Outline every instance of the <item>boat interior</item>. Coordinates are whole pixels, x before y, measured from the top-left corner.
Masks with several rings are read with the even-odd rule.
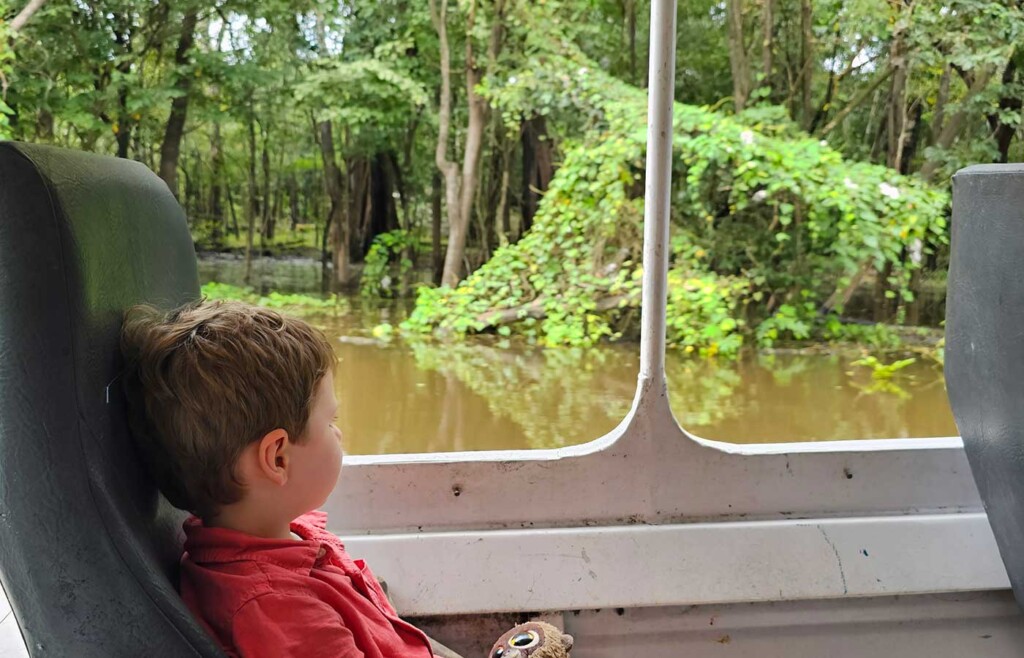
[[[636,392],[630,411],[613,431],[586,444],[558,449],[351,457],[325,511],[351,554],[371,561],[401,613],[465,656],[480,656],[512,624],[541,617],[575,636],[574,657],[876,657],[1024,656],[1024,618],[1013,594],[1024,595],[1024,350],[1024,285],[1018,256],[1024,252],[1024,165],[977,166],[954,178],[953,249],[947,329],[947,384],[961,438],[741,445],[704,440],[681,429],[669,405],[664,374],[666,262],[671,132],[671,83],[675,58],[674,2],[653,3],[642,345]],[[136,657],[221,656],[221,652],[187,610],[174,589],[185,513],[170,506],[148,478],[131,445],[119,381],[118,339],[123,311],[138,302],[171,308],[199,296],[196,259],[183,211],[159,177],[137,162],[35,145],[3,142],[0,147],[0,568],[0,655]]]

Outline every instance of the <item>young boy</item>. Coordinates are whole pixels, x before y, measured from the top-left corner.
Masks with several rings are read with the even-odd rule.
[[[199,302],[164,315],[144,306],[129,310],[121,339],[127,366],[124,381],[133,431],[145,460],[164,494],[176,506],[195,514],[184,523],[186,541],[181,563],[181,594],[186,604],[230,656],[363,658],[423,658],[456,656],[399,617],[369,568],[361,561],[350,558],[340,540],[326,529],[326,515],[316,511],[337,484],[343,457],[333,382],[336,359],[324,334],[305,323],[262,308],[235,302]]]

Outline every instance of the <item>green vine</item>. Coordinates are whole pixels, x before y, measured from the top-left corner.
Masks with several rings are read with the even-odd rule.
[[[708,355],[735,355],[748,337],[767,344],[779,339],[807,337],[842,310],[841,294],[864,271],[892,271],[890,282],[904,299],[910,299],[909,278],[920,259],[906,258],[908,252],[926,250],[944,241],[948,194],[881,166],[845,161],[836,151],[796,130],[779,110],[765,109],[733,117],[699,107],[675,104],[673,182],[667,340],[672,344]],[[569,44],[556,41],[559,52],[551,52],[550,42],[538,36],[534,58],[501,86],[490,80],[483,89],[510,127],[534,115],[569,113],[586,129],[577,142],[564,144],[564,157],[540,205],[531,230],[517,243],[497,250],[492,259],[455,288],[421,288],[414,312],[403,326],[406,331],[457,335],[496,330],[518,333],[544,346],[585,346],[635,330],[640,295],[644,161],[646,145],[646,96],[643,91],[604,74]]]
[[[408,252],[414,246],[415,241],[408,231],[399,229],[383,233],[375,237],[365,258],[365,263],[360,283],[360,294],[365,297],[395,297],[395,278],[391,274],[396,274],[398,280],[402,280],[412,270],[413,262],[408,256]],[[391,262],[398,262],[397,273],[393,272]]]

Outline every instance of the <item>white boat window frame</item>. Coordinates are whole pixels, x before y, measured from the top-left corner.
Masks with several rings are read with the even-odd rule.
[[[650,81],[640,373],[632,409],[612,432],[589,443],[557,449],[347,457],[339,485],[326,505],[332,528],[399,578],[412,577],[419,589],[397,595],[410,614],[462,614],[498,611],[471,593],[482,577],[493,583],[495,559],[506,570],[523,558],[517,547],[534,541],[530,572],[541,573],[540,561],[557,574],[569,566],[558,561],[569,547],[586,544],[621,551],[621,541],[653,556],[670,545],[692,542],[708,553],[741,537],[757,537],[769,553],[712,555],[700,568],[709,584],[699,587],[687,570],[658,574],[628,560],[594,576],[651,583],[630,590],[594,589],[585,577],[567,590],[511,599],[503,604],[509,610],[589,607],[585,602],[618,600],[620,605],[682,605],[760,600],[784,600],[892,593],[946,592],[1006,588],[1008,584],[959,438],[847,441],[742,445],[703,440],[683,431],[669,407],[664,370],[674,81],[676,0],[652,0]],[[823,580],[821,569],[796,570],[787,590],[776,577],[793,562],[783,547],[801,544],[820,561],[838,561],[839,571]],[[859,556],[858,538],[874,537],[886,547],[886,560],[869,563],[857,579],[844,575],[842,556]],[[449,550],[463,556],[468,574],[460,583],[446,583],[446,570],[424,572],[423,564],[441,564],[439,557]],[[738,568],[751,559],[759,560],[757,570]]]

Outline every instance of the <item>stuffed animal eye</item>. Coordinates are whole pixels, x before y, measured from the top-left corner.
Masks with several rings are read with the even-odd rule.
[[[513,636],[509,641],[509,645],[516,648],[529,648],[538,644],[540,639],[538,634],[533,631],[526,631]]]
[[[492,658],[502,658],[503,655],[504,657],[504,648],[502,647],[498,647],[500,648],[496,649],[492,656]]]

